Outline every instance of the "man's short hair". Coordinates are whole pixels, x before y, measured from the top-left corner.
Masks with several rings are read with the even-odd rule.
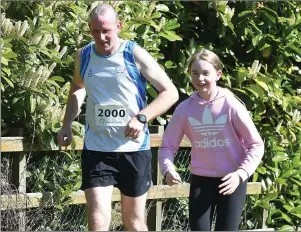
[[[91,12],[89,17],[89,21],[90,23],[92,19],[100,15],[103,15],[110,11],[114,13],[116,17],[116,21],[118,21],[119,20],[118,15],[116,11],[110,4],[104,4],[106,3],[102,4],[101,4],[95,7]]]

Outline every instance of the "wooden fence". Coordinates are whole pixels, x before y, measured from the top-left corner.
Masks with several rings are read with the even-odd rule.
[[[39,207],[49,207],[54,205],[54,195],[52,192],[34,193],[26,193],[26,171],[26,152],[33,151],[50,151],[59,150],[59,147],[52,149],[39,146],[32,146],[31,142],[22,137],[1,137],[1,152],[11,152],[13,174],[12,179],[12,184],[14,184],[18,190],[18,194],[12,195],[1,195],[1,210],[12,209],[9,203],[12,199],[17,203],[14,207],[14,209],[19,210],[19,217],[21,218],[19,228],[20,231],[25,231],[25,213],[21,211],[24,209]],[[153,185],[148,194],[148,199],[156,199],[156,204],[154,208],[153,206],[148,214],[147,222],[150,230],[161,231],[162,215],[162,199],[168,198],[189,197],[189,184],[185,184],[170,186],[160,184],[160,175],[158,167],[157,155],[158,149],[161,143],[164,127],[162,126],[152,126],[150,129],[151,147],[153,155]],[[70,194],[71,200],[68,204],[86,204],[84,192],[80,190]],[[256,182],[254,183],[249,182],[247,186],[247,194],[249,195],[261,193],[261,183]],[[74,137],[76,144],[74,150],[82,150],[83,146],[83,139],[78,137]],[[112,201],[120,201],[120,192],[116,187],[113,192]],[[190,142],[185,136],[181,142],[180,147],[192,147]],[[263,215],[261,225],[262,229],[267,229],[265,223],[267,216],[267,211],[263,209]],[[71,145],[66,149],[71,151]]]

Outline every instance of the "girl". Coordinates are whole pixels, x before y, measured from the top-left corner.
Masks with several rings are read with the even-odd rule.
[[[248,178],[252,175],[259,164],[264,152],[264,144],[246,108],[234,96],[231,92],[216,85],[222,74],[222,64],[217,55],[209,50],[203,49],[192,56],[189,62],[189,71],[191,75],[193,87],[197,90],[177,107],[171,120],[164,134],[163,141],[159,153],[159,161],[161,173],[165,177],[167,184],[172,185],[182,182],[173,164],[174,156],[184,135],[191,141],[192,146],[190,167],[192,175],[189,198],[189,218],[191,230],[196,231],[211,231],[212,218],[215,207],[217,212],[215,230],[220,231],[224,230],[231,231],[238,230],[241,215],[246,196],[246,191]]]

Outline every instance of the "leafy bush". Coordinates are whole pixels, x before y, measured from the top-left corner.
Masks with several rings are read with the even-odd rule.
[[[269,210],[267,223],[269,227],[276,227],[284,230],[297,229],[301,220],[301,184],[300,180],[301,132],[300,114],[301,102],[301,81],[300,76],[301,48],[301,30],[300,1],[241,2],[216,1],[202,2],[195,1],[187,2],[153,2],[111,1],[112,5],[117,9],[123,22],[123,29],[120,36],[126,39],[133,39],[148,50],[159,62],[173,80],[181,94],[181,100],[187,98],[193,91],[187,71],[187,58],[197,49],[205,47],[211,49],[219,55],[224,64],[224,73],[220,85],[229,88],[244,101],[260,133],[265,140],[266,150],[262,163],[253,177],[253,181],[261,181],[265,192],[259,196],[252,196],[248,206],[250,218],[247,228],[254,228],[263,216],[258,212],[261,207]],[[73,71],[73,58],[75,50],[91,40],[86,20],[90,11],[98,2],[79,1],[35,2],[1,2],[2,34],[1,42],[2,54],[1,60],[2,90],[2,127],[8,131],[16,127],[23,127],[27,136],[33,136],[33,140],[51,147],[55,147],[55,133],[59,130]],[[82,113],[73,126],[74,133],[82,137],[84,130],[82,124],[84,115]],[[149,85],[147,91],[149,102],[156,96],[156,91]],[[163,124],[169,116],[165,115],[157,120]],[[64,186],[62,191],[69,189]],[[36,179],[42,183],[42,179]]]

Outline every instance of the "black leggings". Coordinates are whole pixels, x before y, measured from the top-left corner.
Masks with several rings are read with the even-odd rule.
[[[222,183],[221,178],[204,177],[200,176],[192,175],[190,190],[189,201],[189,216],[190,226],[192,231],[211,231],[211,227],[214,210],[216,205],[216,218],[215,231],[237,231],[239,226],[240,221],[242,212],[246,197],[247,180],[238,186],[236,190],[230,195],[218,194],[219,190],[218,186]]]

